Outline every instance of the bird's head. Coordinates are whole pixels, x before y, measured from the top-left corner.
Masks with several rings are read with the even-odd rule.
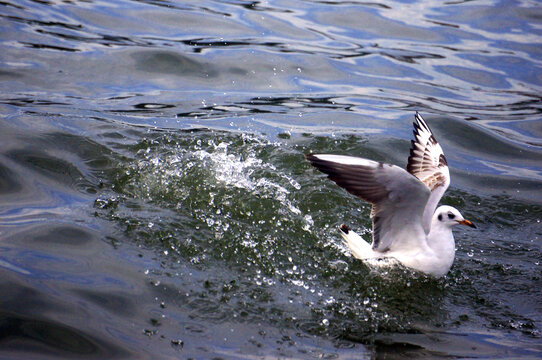
[[[477,227],[470,221],[465,219],[458,210],[453,207],[449,206],[441,206],[434,212],[433,222],[437,222],[451,227],[458,224],[465,225],[473,228]]]

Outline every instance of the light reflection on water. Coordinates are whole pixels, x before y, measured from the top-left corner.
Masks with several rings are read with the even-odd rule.
[[[4,333],[0,350],[9,357],[216,357],[232,358],[260,356],[294,357],[447,356],[540,356],[540,229],[542,166],[540,112],[540,5],[529,1],[372,3],[314,2],[155,2],[77,3],[9,1],[2,3],[0,69],[0,224],[2,288],[6,294],[0,305]],[[447,279],[433,280],[398,268],[376,273],[348,255],[335,229],[343,221],[370,239],[369,207],[321,177],[302,158],[308,151],[353,154],[404,166],[408,154],[412,117],[415,110],[425,114],[451,165],[452,186],[444,200],[481,225],[477,232],[457,232],[457,260]]]

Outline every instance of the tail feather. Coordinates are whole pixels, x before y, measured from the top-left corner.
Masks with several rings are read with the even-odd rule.
[[[350,229],[346,224],[342,224],[339,228],[341,235],[343,238],[343,242],[350,250],[354,256],[359,259],[365,259],[374,257],[373,251],[371,245],[368,243],[356,233]]]

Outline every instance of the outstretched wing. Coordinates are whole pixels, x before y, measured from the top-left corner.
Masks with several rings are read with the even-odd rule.
[[[372,218],[373,224],[373,249],[382,252],[398,246],[411,246],[407,242],[417,242],[426,240],[421,224],[422,215],[430,193],[429,189],[420,181],[400,167],[381,163],[361,158],[347,156],[322,154],[316,155],[310,154],[305,157],[314,166],[328,175],[328,177],[349,192],[373,204]],[[419,243],[412,246],[421,246]]]
[[[423,227],[426,234],[430,231],[432,217],[440,200],[450,183],[450,175],[445,156],[441,147],[435,138],[431,130],[419,113],[416,112],[413,132],[415,140],[411,141],[410,157],[408,158],[407,171],[416,177],[428,187],[431,193],[427,202],[422,219]]]

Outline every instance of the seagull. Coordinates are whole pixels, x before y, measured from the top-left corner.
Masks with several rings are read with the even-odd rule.
[[[476,228],[472,222],[464,218],[458,210],[450,206],[436,207],[450,183],[450,173],[443,151],[429,127],[420,114],[416,112],[413,132],[415,140],[411,140],[411,147],[406,170],[398,166],[352,156],[325,154],[309,154],[305,157],[312,165],[325,174],[338,185],[354,195],[372,204],[371,216],[373,229],[371,245],[343,223],[339,229],[344,240],[354,257],[364,260],[379,259],[394,259],[408,267],[435,277],[442,277],[448,272],[453,263],[455,255],[455,243],[451,227],[459,224]]]

